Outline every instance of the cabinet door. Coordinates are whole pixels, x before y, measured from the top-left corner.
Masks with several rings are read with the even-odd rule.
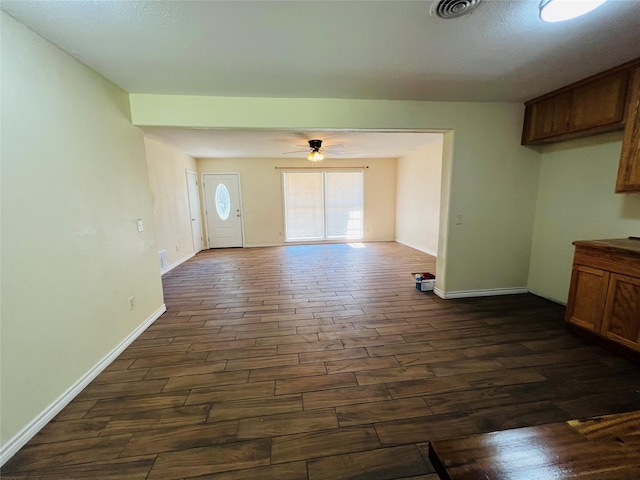
[[[627,106],[625,131],[624,136],[616,186],[616,192],[640,192],[640,66],[634,70],[630,85],[629,98]]]
[[[608,272],[580,265],[574,265],[568,302],[566,316],[566,321],[586,329],[595,333],[599,333],[601,328],[608,283],[610,274]]]
[[[629,71],[625,70],[605,77],[598,80],[589,82],[574,89],[569,126],[569,131],[579,131],[614,124],[620,124],[624,121],[625,105],[629,75]]]
[[[636,350],[640,350],[640,278],[631,277],[612,273],[610,279],[605,308],[602,332],[606,337]]]
[[[526,115],[530,115],[529,131],[528,140],[533,141],[549,137],[563,133],[567,131],[567,127],[572,98],[572,92],[564,92],[536,103],[529,106],[529,111]]]

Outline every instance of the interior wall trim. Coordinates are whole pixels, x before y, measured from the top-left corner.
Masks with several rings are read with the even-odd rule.
[[[161,269],[161,275],[163,275],[167,273],[183,263],[192,258],[197,254],[193,252],[188,255],[179,259],[166,267],[167,268]]]
[[[436,287],[433,292],[441,298],[446,299],[465,298],[489,296],[521,294],[529,293],[529,290],[525,287],[505,288],[461,291],[445,292]]]
[[[4,465],[8,460],[34,436],[68,404],[92,381],[110,364],[141,334],[157,319],[166,311],[166,305],[164,304],[124,339],[110,352],[81,377],[51,404],[47,407],[10,440],[0,447],[0,466]]]

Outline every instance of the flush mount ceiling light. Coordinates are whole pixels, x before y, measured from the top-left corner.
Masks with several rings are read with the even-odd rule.
[[[559,22],[575,18],[585,14],[595,9],[603,4],[607,0],[542,0],[540,4],[540,18],[547,22]]]

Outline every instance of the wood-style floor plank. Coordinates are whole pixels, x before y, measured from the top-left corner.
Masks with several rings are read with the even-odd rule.
[[[375,430],[372,426],[360,426],[349,428],[343,428],[275,437],[273,440],[271,461],[275,463],[290,462],[297,460],[316,458],[346,453],[376,449],[381,446]]]
[[[265,466],[233,471],[226,471],[222,473],[186,478],[185,480],[284,480],[305,480],[308,478],[307,471],[307,466],[305,461],[298,461],[289,463]]]
[[[193,448],[168,452],[159,454],[154,465],[147,479],[170,480],[193,476],[251,468],[261,466],[269,465],[270,459],[271,441],[266,439],[247,441],[207,447]]]
[[[149,428],[144,435],[134,436],[123,451],[123,456],[136,456],[169,451],[189,450],[193,448],[219,445],[235,440],[238,428],[238,421],[228,421],[215,423],[163,428]]]
[[[432,467],[426,464],[415,445],[408,445],[333,456],[314,459],[308,461],[309,479],[314,480],[343,480],[362,478],[370,478],[379,480],[404,478],[424,474],[433,471]]]
[[[326,409],[322,410],[314,410],[302,411],[286,414],[281,414],[268,416],[244,418],[239,421],[238,438],[244,439],[269,437],[322,430],[335,428],[339,426],[335,411],[332,409]]]
[[[171,479],[226,480],[391,479],[438,480],[428,458],[429,442],[507,429],[640,410],[640,367],[564,330],[564,307],[529,294],[449,300],[415,290],[411,272],[435,270],[435,258],[394,242],[378,242],[356,249],[347,244],[211,250],[202,252],[162,277],[167,312],[158,319],[0,470],[2,479]],[[589,435],[608,436],[611,426],[586,422],[576,424]],[[628,414],[626,444],[637,440],[638,414]]]

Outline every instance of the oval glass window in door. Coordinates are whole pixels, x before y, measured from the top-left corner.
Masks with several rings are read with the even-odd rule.
[[[230,196],[228,190],[224,184],[219,184],[216,189],[215,198],[215,203],[217,212],[219,216],[222,220],[226,220],[229,216],[230,212]]]

